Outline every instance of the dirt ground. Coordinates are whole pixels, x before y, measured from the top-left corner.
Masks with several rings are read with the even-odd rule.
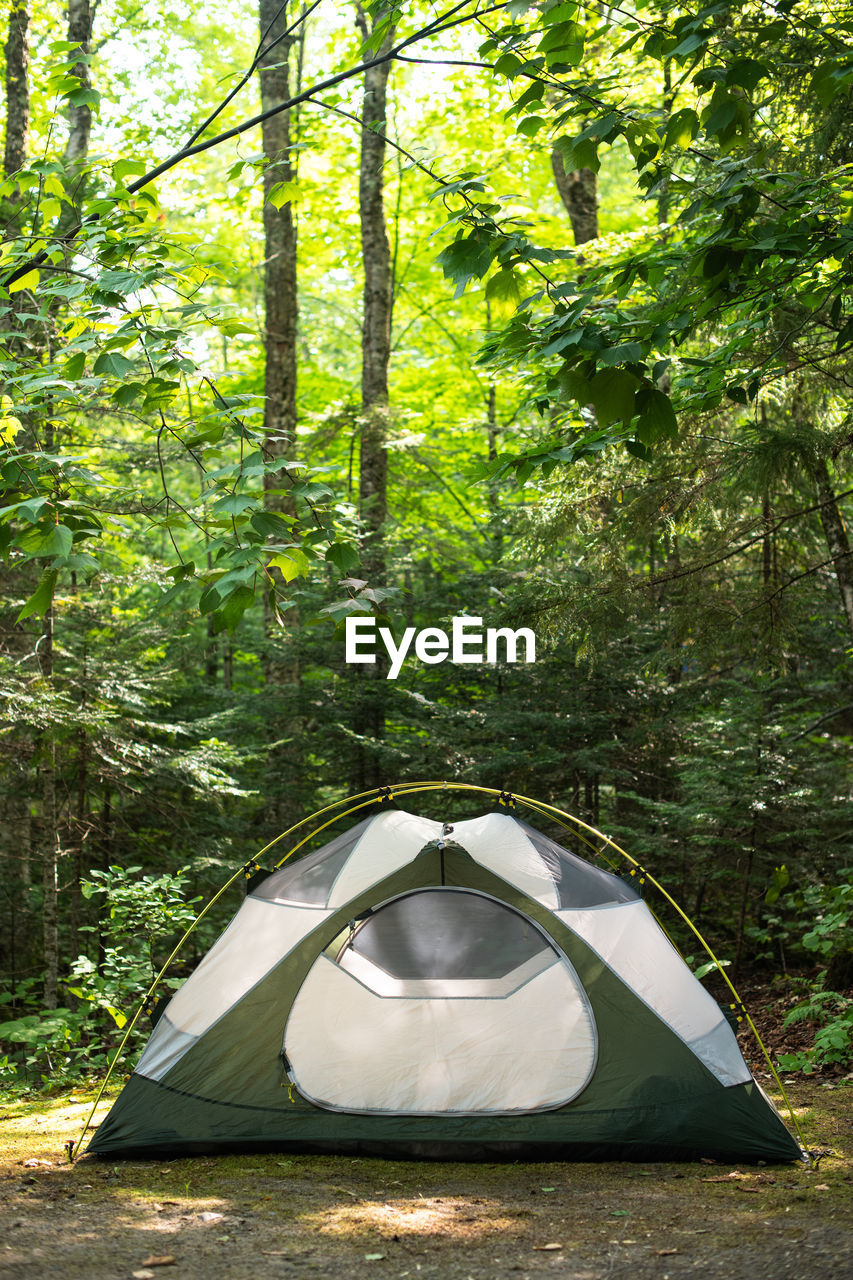
[[[197,1276],[209,1280],[292,1280],[380,1280],[406,1276],[455,1280],[678,1280],[691,1275],[713,1280],[847,1280],[853,1275],[853,1082],[811,1080],[791,1084],[788,1090],[809,1148],[823,1151],[816,1168],[682,1163],[471,1164],[406,1162],[277,1154],[112,1163],[85,1157],[69,1165],[63,1143],[79,1136],[92,1099],[82,1093],[35,1100],[8,1100],[0,1109],[0,1276],[36,1280],[51,1276],[95,1280],[166,1280]]]

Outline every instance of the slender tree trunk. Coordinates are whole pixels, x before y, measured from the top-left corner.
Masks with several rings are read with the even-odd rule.
[[[566,171],[561,154],[555,149],[551,150],[551,165],[558,192],[570,218],[575,245],[580,246],[598,238],[599,232],[598,220],[597,175],[593,170],[586,168],[570,171]]]
[[[501,525],[500,496],[499,484],[494,478],[490,478],[487,489],[490,520],[490,528],[493,563],[498,566],[503,556],[503,533]],[[486,403],[487,451],[488,461],[491,463],[497,460],[498,431],[497,410],[497,397],[495,383],[490,381],[488,388]],[[491,329],[491,309],[487,299],[486,304],[486,331]]]
[[[297,327],[298,317],[297,228],[292,203],[274,190],[297,179],[293,147],[295,120],[288,110],[262,122],[262,143],[265,162],[263,182],[264,269],[264,429],[266,458],[284,461],[293,457],[297,418]],[[291,824],[300,803],[300,783],[304,762],[298,746],[301,734],[298,706],[301,671],[294,638],[299,629],[295,624],[285,635],[278,625],[272,603],[266,598],[264,676],[270,691],[269,726],[274,745],[268,758],[268,820],[277,832]],[[261,57],[259,68],[261,107],[265,111],[288,99],[299,81],[299,59],[296,66],[294,87],[293,52],[302,46],[288,35]],[[274,0],[259,0],[259,28],[266,47],[281,37],[291,23],[297,5]],[[284,468],[265,475],[265,507],[273,513],[295,514]],[[234,668],[227,640],[221,669],[226,688],[230,687]]]
[[[47,1009],[56,1009],[58,1001],[58,880],[59,846],[58,811],[56,791],[56,746],[54,734],[50,728],[43,734],[41,760],[41,794],[42,804],[41,849],[43,901],[43,922],[44,1004]],[[48,690],[52,687],[54,667],[54,615],[52,605],[45,614],[38,653],[41,677]]]
[[[22,168],[26,162],[26,156],[30,110],[28,73],[29,63],[29,32],[30,16],[27,0],[13,0],[9,15],[7,39],[5,45],[5,74],[6,108],[4,161],[4,173],[6,177]]]
[[[386,570],[383,530],[387,515],[387,468],[388,374],[390,357],[392,301],[392,262],[384,208],[384,167],[386,151],[387,86],[391,63],[371,67],[365,74],[362,115],[359,192],[362,255],[364,275],[362,345],[362,412],[359,496],[364,540],[363,561],[368,578],[381,586]]]
[[[65,150],[65,161],[71,169],[80,166],[88,157],[92,123],[91,107],[87,102],[79,105],[70,105],[68,109],[68,133]],[[68,18],[67,37],[68,41],[79,45],[81,53],[86,56],[90,53],[94,12],[89,0],[68,0],[67,8]],[[91,83],[88,62],[82,59],[73,66],[72,74],[79,80],[81,89],[90,89]]]
[[[827,545],[831,556],[845,616],[850,633],[853,638],[853,558],[847,529],[836,499],[826,459],[818,458],[812,468],[820,504],[819,513]]]
[[[268,454],[285,459],[293,448],[296,424],[297,351],[297,235],[291,202],[286,200],[279,209],[269,200],[275,186],[294,181],[290,111],[283,112],[262,123],[262,142],[265,161],[263,188],[263,212],[265,243],[264,276],[265,330],[265,406],[264,429]],[[290,97],[290,52],[293,38],[288,37],[262,58],[259,69],[262,110],[267,110]],[[289,5],[279,14],[280,0],[259,0],[260,29],[268,44],[287,29]],[[287,509],[282,477],[275,472],[267,477],[267,507],[279,511]]]
[[[660,181],[658,200],[658,224],[666,224],[669,219],[670,197],[669,177],[665,173]],[[664,62],[664,89],[663,102],[664,122],[667,122],[671,113],[674,101],[672,86],[671,63],[667,58]]]
[[[366,70],[362,104],[359,179],[359,202],[363,269],[362,392],[360,428],[359,503],[362,533],[362,567],[370,586],[385,586],[387,571],[385,540],[387,493],[388,379],[390,361],[393,296],[392,253],[386,225],[384,202],[384,167],[386,155],[387,93],[390,62]],[[354,790],[374,788],[383,781],[379,749],[385,733],[386,664],[381,661],[366,668],[357,668],[354,724],[360,740],[355,759]],[[363,39],[368,35],[367,18],[358,7],[358,23]],[[385,44],[389,46],[394,34],[389,32]]]

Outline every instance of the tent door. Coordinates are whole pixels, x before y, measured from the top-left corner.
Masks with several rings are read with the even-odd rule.
[[[560,1107],[582,1092],[595,1070],[597,1039],[591,1008],[576,974],[566,957],[530,918],[491,897],[463,889],[444,887],[406,893],[381,905],[345,939],[343,946],[319,957],[307,975],[288,1016],[284,1041],[293,1081],[305,1097],[323,1108],[364,1113],[428,1115],[526,1112]]]

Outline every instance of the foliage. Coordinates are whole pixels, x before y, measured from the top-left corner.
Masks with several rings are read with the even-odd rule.
[[[99,899],[99,927],[86,926],[80,931],[99,936],[101,954],[97,963],[82,953],[69,964],[64,987],[73,1004],[53,1010],[28,1013],[0,1023],[0,1044],[11,1046],[5,1069],[26,1088],[38,1079],[45,1088],[105,1068],[117,1034],[125,1027],[131,1010],[140,1003],[166,957],[164,947],[177,941],[196,915],[186,896],[189,881],[186,869],[158,875],[142,875],[140,867],[111,866],[105,871],[94,869],[81,886],[85,900]],[[31,1006],[36,994],[26,984],[0,998],[3,1003]],[[163,979],[163,990],[174,990],[182,980],[173,976]]]
[[[790,1011],[785,1020],[785,1027],[807,1019],[817,1025],[813,1047],[800,1052],[779,1054],[779,1063],[785,1071],[799,1071],[810,1074],[823,1067],[849,1067],[853,1047],[853,1000],[838,992],[813,988],[807,999]]]

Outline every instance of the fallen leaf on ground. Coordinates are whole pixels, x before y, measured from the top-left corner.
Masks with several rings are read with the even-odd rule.
[[[534,1250],[541,1251],[550,1251],[561,1250],[563,1246],[561,1243],[548,1243],[546,1244],[533,1246]]]
[[[830,1190],[830,1186],[827,1184],[818,1184],[812,1189],[817,1190]]]
[[[676,1248],[668,1248],[664,1249],[655,1249],[656,1255],[661,1256],[670,1256],[678,1254],[679,1250]]]
[[[144,1267],[170,1266],[176,1264],[176,1258],[172,1255],[152,1255],[143,1260],[142,1265]]]
[[[370,1253],[370,1254],[364,1254],[365,1260],[372,1261],[377,1260],[381,1260],[385,1258],[385,1253]]]
[[[140,1269],[132,1272],[133,1280],[154,1280],[155,1273],[149,1269]]]

